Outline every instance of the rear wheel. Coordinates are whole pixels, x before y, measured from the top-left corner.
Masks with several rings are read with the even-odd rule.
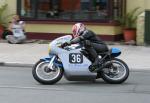
[[[44,84],[53,84],[57,82],[62,78],[63,74],[63,69],[58,67],[59,66],[53,65],[53,69],[55,70],[52,70],[49,68],[48,67],[49,62],[45,62],[44,60],[41,60],[37,62],[33,67],[32,72],[34,79],[38,81],[39,83]]]
[[[113,64],[108,67],[110,68],[104,68],[102,72],[101,71],[101,76],[103,79],[105,81],[112,84],[118,84],[122,83],[128,78],[129,74],[129,69],[126,63],[123,61],[119,59],[115,58],[114,57],[111,61],[112,63]]]

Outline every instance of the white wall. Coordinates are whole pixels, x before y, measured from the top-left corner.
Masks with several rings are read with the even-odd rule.
[[[149,3],[149,4],[146,5],[150,5],[150,4],[150,0],[127,0],[127,5],[126,9],[127,7],[127,12],[137,7],[140,7],[141,11],[144,11],[145,9],[145,3],[143,2],[148,1]]]
[[[144,0],[145,1],[145,5],[144,3],[145,6],[145,9],[150,9],[150,0]]]
[[[6,0],[7,4],[8,4],[8,8],[7,12],[10,14],[16,14],[17,12],[17,0]]]

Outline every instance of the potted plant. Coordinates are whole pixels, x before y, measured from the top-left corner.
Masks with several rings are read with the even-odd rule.
[[[5,29],[6,29],[9,22],[8,23],[9,19],[8,21],[9,17],[10,17],[15,14],[6,15],[6,13],[5,12],[8,6],[7,4],[2,4],[4,5],[0,5],[0,39],[2,36],[2,34]]]
[[[134,41],[135,43],[136,37],[136,23],[138,15],[142,12],[138,12],[139,8],[140,7],[138,7],[134,9],[124,15],[125,16],[119,17],[119,19],[118,20],[123,28],[124,39],[126,43],[127,42]]]

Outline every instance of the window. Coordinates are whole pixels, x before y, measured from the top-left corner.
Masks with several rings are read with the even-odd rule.
[[[123,12],[125,6],[122,5],[125,5],[125,0],[18,0],[18,13],[19,15],[20,13],[21,17],[30,19],[39,20],[54,20],[79,21],[93,21],[110,20],[117,18],[117,16],[121,16]]]
[[[36,0],[18,0],[17,2],[17,6],[18,10],[17,10],[19,15],[22,17],[27,18],[32,18],[33,19],[34,17],[34,20],[37,14],[36,5]]]

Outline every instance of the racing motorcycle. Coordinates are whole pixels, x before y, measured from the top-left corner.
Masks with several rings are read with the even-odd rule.
[[[94,81],[97,79],[102,78],[105,82],[113,84],[118,84],[122,83],[128,78],[129,74],[129,69],[126,63],[120,59],[116,58],[121,54],[121,51],[119,49],[115,48],[108,49],[110,50],[106,52],[99,53],[99,57],[103,62],[102,66],[103,68],[99,70],[98,67],[96,71],[97,72],[90,72],[89,69],[90,64],[91,66],[91,61],[89,56],[85,49],[79,45],[77,44],[73,44],[69,46],[63,47],[61,45],[66,42],[70,41],[72,38],[72,36],[71,35],[67,35],[65,36],[64,36],[57,38],[51,42],[50,41],[49,48],[49,56],[42,58],[33,66],[32,73],[35,80],[42,84],[54,84],[59,81],[62,77],[63,75],[67,80],[72,81]]]

